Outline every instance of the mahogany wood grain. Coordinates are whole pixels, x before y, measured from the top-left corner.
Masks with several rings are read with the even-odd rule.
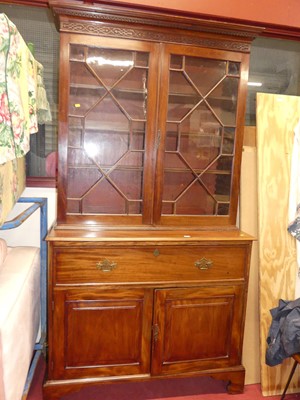
[[[213,287],[165,289],[156,289],[155,294],[155,308],[154,322],[158,327],[158,339],[152,343],[153,353],[152,373],[155,375],[198,371],[229,367],[239,364],[241,355],[239,351],[241,337],[239,333],[239,322],[242,315],[242,306],[243,286],[231,286],[221,287],[215,286]]]
[[[48,234],[46,240],[50,242],[55,241],[59,241],[61,246],[65,242],[80,241],[84,247],[85,242],[104,242],[113,244],[116,243],[120,244],[123,243],[129,244],[131,242],[137,243],[142,242],[151,243],[152,241],[156,244],[173,242],[173,244],[184,243],[196,243],[200,242],[204,244],[214,242],[217,244],[224,241],[233,243],[238,242],[247,242],[252,241],[254,237],[237,229],[220,230],[218,229],[201,229],[195,230],[191,227],[183,230],[174,230],[176,229],[162,230],[154,229],[136,230],[100,229],[83,229],[79,229],[70,226],[62,230],[55,226]],[[71,245],[67,243],[66,246]]]
[[[136,375],[149,372],[150,364],[150,350],[149,343],[151,335],[152,305],[152,291],[141,289],[104,290],[80,288],[80,289],[55,290],[53,299],[55,307],[53,319],[53,332],[61,332],[55,340],[56,344],[52,356],[54,367],[49,370],[49,379],[69,379],[98,377]]]
[[[182,246],[136,246],[132,247],[124,246],[109,248],[97,246],[92,243],[82,248],[79,241],[68,248],[61,248],[56,242],[52,255],[56,266],[53,278],[56,285],[77,284],[121,284],[135,282],[169,282],[178,281],[182,282],[201,281],[214,281],[238,279],[244,279],[246,262],[249,255],[249,245],[238,245]],[[105,261],[109,264],[106,268],[101,266]],[[204,265],[198,265],[202,259]]]

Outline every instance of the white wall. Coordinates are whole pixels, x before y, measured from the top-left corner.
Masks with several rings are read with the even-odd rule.
[[[9,230],[0,230],[0,237],[6,239],[8,246],[35,246],[39,247],[40,243],[40,212],[38,209],[34,214],[27,219],[20,227]],[[52,226],[56,219],[56,198],[57,196],[55,188],[26,188],[20,197],[46,197],[48,200],[48,230]],[[7,221],[12,219],[29,207],[31,203],[17,203],[7,218]]]

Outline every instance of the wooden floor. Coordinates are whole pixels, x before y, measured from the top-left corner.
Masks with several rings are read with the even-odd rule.
[[[62,398],[62,400],[224,400],[258,400],[262,399],[267,400],[279,400],[280,396],[263,397],[260,390],[260,385],[246,385],[244,393],[239,395],[228,395],[226,391],[226,382],[218,381],[211,378],[187,378],[185,379],[178,379],[162,380],[147,382],[139,382],[123,384],[105,385],[91,387],[80,392],[67,395]],[[42,400],[42,386],[45,370],[45,363],[41,361],[35,375],[27,400]],[[285,400],[300,400],[300,393],[286,395]]]

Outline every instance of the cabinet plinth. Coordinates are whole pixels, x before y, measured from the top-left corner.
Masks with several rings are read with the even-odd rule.
[[[61,41],[60,61],[58,183],[57,224],[48,235],[49,257],[49,333],[49,351],[47,376],[44,386],[44,399],[53,400],[85,386],[111,382],[191,376],[208,376],[229,381],[228,394],[243,391],[245,372],[241,358],[252,237],[238,230],[236,226],[250,44],[259,29],[203,20],[193,16],[148,11],[134,7],[50,0],[50,5],[56,15]]]

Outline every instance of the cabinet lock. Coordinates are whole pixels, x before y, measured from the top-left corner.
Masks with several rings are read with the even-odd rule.
[[[199,260],[196,260],[194,264],[195,266],[201,270],[206,270],[210,268],[213,264],[213,261],[204,257]]]
[[[113,270],[117,267],[117,263],[116,263],[112,261],[107,260],[109,259],[104,259],[101,261],[97,262],[96,267],[102,271],[105,272],[109,272]]]
[[[153,252],[153,255],[156,257],[158,257],[160,254],[159,250],[157,249],[156,248]]]
[[[159,332],[159,328],[157,324],[155,324],[155,326],[154,324],[152,328],[153,332],[153,340],[155,344],[158,340]]]

